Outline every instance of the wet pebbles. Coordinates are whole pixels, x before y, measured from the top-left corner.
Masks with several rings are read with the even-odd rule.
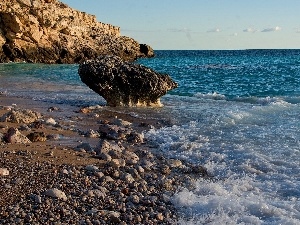
[[[92,137],[100,139],[98,145],[94,147],[88,143],[79,144],[72,151],[76,153],[83,153],[85,157],[97,159],[95,164],[85,164],[83,159],[82,165],[68,163],[57,164],[51,161],[57,152],[49,149],[49,153],[44,157],[49,157],[49,161],[41,161],[33,160],[36,156],[36,152],[28,150],[23,150],[21,144],[18,151],[2,150],[0,160],[0,224],[125,224],[176,224],[177,218],[176,211],[170,200],[171,197],[179,186],[186,186],[186,184],[192,184],[195,179],[201,176],[207,176],[206,170],[199,166],[190,165],[182,161],[173,159],[166,159],[162,155],[154,154],[147,145],[142,134],[136,131],[131,123],[118,119],[110,121],[102,121],[98,131],[85,133],[85,135],[100,134]],[[46,123],[57,127],[57,123],[52,120]],[[34,133],[31,138],[35,138],[39,135]],[[31,112],[24,115],[38,115]],[[9,145],[5,142],[2,146]],[[45,133],[39,136],[45,137]],[[83,133],[78,131],[79,136]]]

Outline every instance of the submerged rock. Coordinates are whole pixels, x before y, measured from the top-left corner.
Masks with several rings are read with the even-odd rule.
[[[119,56],[106,55],[108,56],[101,56],[94,60],[89,60],[81,64],[80,64],[78,72],[81,79],[87,86],[100,95],[107,101],[107,105],[112,106],[161,106],[160,97],[164,95],[169,91],[177,87],[177,83],[172,80],[169,75],[163,74],[156,72],[151,69],[141,65],[125,62]]]

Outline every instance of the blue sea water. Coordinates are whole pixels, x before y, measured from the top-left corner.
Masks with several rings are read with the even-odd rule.
[[[167,157],[180,159],[203,165],[214,179],[208,180],[199,177],[193,189],[182,187],[175,195],[172,200],[181,215],[180,224],[300,224],[300,50],[240,50],[238,51],[156,51],[156,57],[151,59],[141,59],[137,62],[161,72],[169,74],[180,86],[162,98],[163,109],[123,109],[136,116],[157,117],[165,117],[170,120],[171,126],[151,130],[144,135]],[[19,64],[0,64],[0,91],[11,95],[57,103],[83,106],[84,105],[105,104],[105,101],[82,84],[77,74],[78,65],[45,65]]]

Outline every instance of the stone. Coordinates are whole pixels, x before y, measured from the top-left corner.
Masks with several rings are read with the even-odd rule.
[[[107,124],[101,124],[99,127],[99,132],[101,137],[110,140],[119,140],[126,136],[127,134],[127,130],[124,128],[117,125]]]
[[[24,124],[32,123],[41,118],[41,114],[37,112],[29,110],[13,109],[12,110],[5,114],[0,118],[0,122],[4,122],[19,123],[26,123]]]
[[[45,122],[47,125],[52,125],[53,126],[57,124],[57,122],[52,118],[47,119]]]
[[[24,124],[20,126],[19,130],[22,131],[30,131],[31,129],[28,125]]]
[[[52,189],[48,189],[45,193],[45,195],[51,197],[61,199],[64,201],[68,200],[67,199],[67,198],[66,194],[62,191],[58,189],[54,188]]]
[[[132,164],[130,165],[137,164],[139,160],[139,157],[134,152],[126,151],[126,153],[124,153],[124,156],[127,158],[125,159],[127,164]]]
[[[94,138],[99,138],[100,136],[100,134],[98,132],[91,129],[84,134],[85,137]]]
[[[16,144],[24,144],[31,143],[31,142],[25,135],[21,134],[17,128],[15,128],[11,127],[10,129],[9,127],[7,134],[5,134],[4,139],[7,143]]]
[[[168,160],[168,165],[172,168],[178,168],[182,167],[183,164],[182,163],[180,160],[173,159],[169,159],[171,160]]]
[[[41,204],[42,203],[42,199],[40,195],[38,195],[34,194],[30,196],[34,201],[36,203]]]
[[[13,62],[52,63],[77,63],[85,60],[94,58],[102,54],[115,54],[126,60],[132,61],[141,57],[154,57],[154,52],[150,46],[143,44],[139,44],[136,40],[121,35],[119,27],[97,21],[95,16],[71,8],[67,5],[57,0],[1,0],[0,7],[0,63],[12,61]]]
[[[132,132],[126,137],[128,142],[133,143],[144,143],[144,135],[136,132]]]
[[[129,196],[128,200],[135,204],[138,204],[140,201],[140,199],[138,195],[133,195]]]
[[[133,124],[132,123],[125,120],[120,119],[116,118],[111,122],[114,124],[118,126],[129,127]]]
[[[96,166],[92,165],[87,165],[85,168],[85,170],[92,172],[98,172],[99,170],[100,169]]]
[[[86,214],[89,215],[96,215],[97,214],[99,210],[95,209],[91,209],[87,211]]]
[[[106,193],[100,190],[96,189],[90,191],[92,195],[97,197],[100,198],[104,199],[106,197]]]
[[[95,172],[94,175],[99,178],[100,178],[104,177],[104,173],[99,171],[97,172]]]
[[[43,132],[35,132],[28,134],[27,137],[31,142],[45,142],[47,139],[46,134]]]
[[[96,153],[99,155],[100,153],[104,153],[108,154],[113,157],[119,157],[122,152],[122,150],[120,146],[116,144],[108,142],[109,141],[104,140],[99,143],[99,144],[95,149]]]
[[[89,143],[83,143],[79,145],[74,149],[77,151],[79,151],[83,149],[87,152],[91,152],[94,151],[94,150]]]
[[[160,97],[164,95],[169,91],[177,87],[177,83],[172,80],[169,75],[163,74],[156,72],[151,69],[144,66],[123,61],[120,57],[113,55],[103,55],[93,60],[88,60],[79,65],[78,73],[83,83],[84,83],[91,89],[103,97],[107,102],[107,106],[162,106],[160,102]]]
[[[153,170],[152,169],[152,168],[154,164],[148,160],[143,160],[142,165],[143,169],[147,171]]]
[[[6,168],[0,168],[0,176],[8,176],[9,174],[9,170]]]
[[[139,173],[143,174],[145,171],[143,167],[139,165],[138,164],[137,168],[136,168]]]
[[[124,175],[123,180],[127,182],[127,183],[131,183],[135,182],[135,180],[132,176],[131,174],[127,173],[125,174]]]
[[[110,163],[110,165],[114,168],[126,167],[125,166],[126,164],[124,159],[112,159]]]
[[[61,139],[61,136],[58,134],[50,134],[46,136],[47,140],[57,140]]]
[[[107,162],[109,162],[113,159],[112,158],[109,154],[105,153],[103,153],[103,152],[95,156],[97,158],[101,160],[103,160]]]
[[[112,177],[108,176],[106,176],[102,179],[106,182],[115,182],[115,181]]]
[[[49,107],[47,110],[47,112],[52,112],[61,110],[57,107]]]
[[[156,217],[159,221],[163,221],[164,217],[162,213],[157,213]]]

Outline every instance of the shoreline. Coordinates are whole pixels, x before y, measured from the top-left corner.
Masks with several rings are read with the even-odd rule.
[[[27,124],[7,122],[0,122],[1,127],[0,132],[5,135],[10,127],[21,129],[26,126],[31,127],[27,130],[19,130],[24,136],[33,133],[43,133],[47,137],[52,136],[58,139],[22,144],[0,143],[0,168],[9,170],[9,174],[1,176],[0,207],[0,223],[22,223],[51,224],[55,222],[64,223],[99,224],[174,224],[177,220],[177,213],[171,202],[171,197],[180,186],[192,185],[194,178],[207,175],[205,168],[186,164],[179,160],[167,159],[162,155],[152,152],[151,147],[143,137],[143,132],[154,127],[158,128],[163,125],[160,120],[137,118],[126,113],[112,111],[107,107],[100,106],[83,108],[61,105],[55,105],[49,103],[0,95],[0,117],[11,111],[28,109],[36,111],[42,114],[40,127],[32,127],[32,123]],[[48,194],[54,189],[60,191],[60,195]],[[52,120],[53,124],[45,123]],[[49,215],[49,210],[53,213]]]

